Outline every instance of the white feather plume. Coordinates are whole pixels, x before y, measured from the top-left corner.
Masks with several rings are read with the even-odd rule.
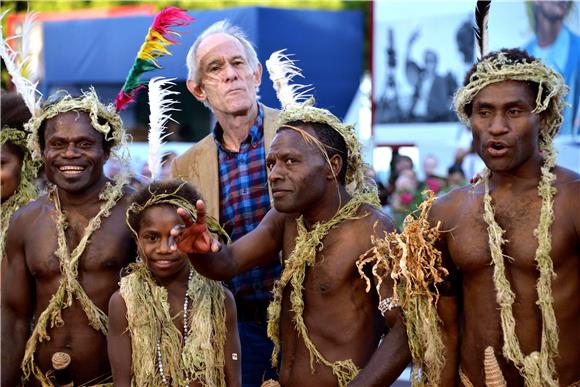
[[[34,116],[40,105],[40,94],[37,89],[38,82],[33,83],[23,75],[23,74],[30,59],[21,55],[13,50],[8,43],[8,40],[17,38],[17,36],[7,39],[4,38],[2,26],[0,25],[0,55],[4,61],[7,70],[17,91],[21,96],[32,115]],[[23,35],[29,33],[34,22],[34,15],[30,15],[25,22],[26,28],[23,28],[23,34],[20,36],[23,42],[27,41],[30,37]],[[5,10],[0,16],[0,24],[3,20],[9,10]]]
[[[290,85],[290,81],[297,76],[303,77],[301,70],[289,56],[284,53],[287,49],[283,49],[272,53],[270,57],[266,62],[266,66],[268,70],[270,79],[272,80],[277,96],[283,108],[293,104],[299,104],[310,97],[309,92],[312,91],[311,85],[302,85],[298,84]]]
[[[152,180],[154,180],[159,176],[161,169],[161,161],[162,155],[161,150],[165,139],[169,133],[165,133],[166,127],[168,120],[176,121],[171,118],[169,112],[180,110],[172,107],[178,101],[167,98],[172,95],[178,95],[179,92],[169,90],[169,86],[176,85],[172,82],[175,78],[154,77],[149,82],[148,91],[150,111],[149,122],[148,145],[148,164],[151,172]]]
[[[21,53],[21,57],[25,58],[27,65],[31,57],[31,49],[30,44],[33,30],[36,24],[37,12],[28,12],[22,25],[22,30]]]

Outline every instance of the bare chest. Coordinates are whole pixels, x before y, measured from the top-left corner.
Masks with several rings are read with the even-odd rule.
[[[312,302],[325,302],[334,297],[347,295],[360,278],[355,263],[359,256],[365,252],[370,246],[369,235],[364,235],[354,239],[348,228],[341,229],[337,228],[329,232],[316,247],[315,251],[308,250],[308,257],[315,256],[313,262],[299,265],[296,270],[305,272],[302,284],[305,296]],[[295,249],[299,251],[306,251],[301,245],[295,245],[296,238],[294,233],[287,240],[284,247],[285,267],[292,267],[287,259],[293,259],[291,254]],[[366,238],[366,243],[360,238]]]
[[[541,199],[535,193],[518,197],[496,198],[493,203],[494,211],[494,218],[499,227],[504,243],[500,246],[508,269],[526,272],[537,271],[536,252],[538,245],[538,238],[537,231],[540,220]],[[445,236],[450,256],[457,267],[465,273],[475,273],[480,270],[488,270],[492,261],[491,248],[494,245],[490,237],[494,232],[484,219],[483,202],[482,197],[477,197],[464,207],[461,216],[456,217],[454,223],[446,226],[447,231]],[[563,216],[556,211],[549,235],[551,239],[550,248],[550,254],[555,266],[568,254],[567,250],[571,236],[564,224]]]
[[[96,273],[106,271],[118,271],[135,256],[132,239],[125,224],[123,211],[116,207],[108,218],[101,218],[101,225],[91,233],[87,233],[88,225],[92,217],[75,216],[68,219],[68,224],[64,225],[58,222],[55,214],[51,212],[35,221],[31,226],[24,245],[27,264],[31,274],[37,278],[44,278],[48,279],[60,276],[61,272],[61,265],[66,261],[78,261],[78,273]],[[58,237],[64,234],[64,239]]]

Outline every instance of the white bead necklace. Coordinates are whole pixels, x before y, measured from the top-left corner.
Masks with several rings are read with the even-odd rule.
[[[186,289],[183,308],[183,341],[185,345],[188,335],[188,311],[189,301],[188,292],[189,284],[192,279],[193,271],[190,267]],[[161,351],[160,339],[158,339],[156,347],[157,351],[158,367],[159,371],[163,384],[168,386],[169,384],[167,380],[167,377],[164,372],[162,360]],[[189,381],[187,378],[185,387],[189,387]]]

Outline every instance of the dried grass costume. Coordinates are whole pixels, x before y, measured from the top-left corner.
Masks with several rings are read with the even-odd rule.
[[[203,277],[190,266],[190,276],[186,293],[189,305],[193,305],[187,314],[186,330],[183,334],[176,328],[171,315],[166,288],[157,284],[146,264],[142,260],[129,266],[129,274],[120,280],[120,293],[127,307],[128,330],[131,338],[133,379],[131,385],[155,387],[165,385],[182,386],[194,381],[208,387],[225,387],[224,358],[224,347],[226,336],[226,323],[225,294],[221,283]],[[195,204],[187,201],[179,195],[180,185],[175,192],[152,192],[151,198],[142,206],[133,203],[127,211],[127,220],[131,214],[138,214],[156,205],[167,205],[184,208],[195,218],[196,214]],[[208,218],[209,230],[230,240],[215,220]],[[130,228],[136,238],[138,232]]]
[[[489,191],[488,182],[492,171],[486,170],[479,183],[484,183],[484,219],[488,226],[489,243],[494,270],[493,279],[496,290],[496,297],[500,310],[504,345],[502,349],[503,356],[516,366],[524,378],[526,386],[558,386],[558,381],[553,359],[558,355],[558,331],[552,303],[551,281],[554,276],[553,265],[550,257],[551,241],[550,227],[553,220],[553,200],[556,190],[553,184],[555,177],[552,171],[555,165],[556,154],[552,142],[562,122],[562,113],[566,88],[561,77],[538,60],[511,61],[505,52],[500,51],[484,57],[476,66],[466,85],[458,90],[454,98],[455,109],[461,121],[469,127],[469,118],[465,109],[482,89],[489,85],[508,80],[531,82],[539,84],[534,113],[544,115],[545,123],[540,132],[540,147],[544,159],[537,195],[542,198],[542,203],[538,226],[534,233],[539,240],[535,258],[539,274],[537,285],[538,299],[542,317],[542,330],[541,349],[528,355],[523,355],[515,330],[515,319],[511,308],[516,297],[505,275],[505,257],[501,247],[506,241],[503,237],[504,231],[495,220],[492,199]],[[375,241],[376,252],[383,255],[383,259],[361,261],[361,265],[372,261],[374,273],[381,267],[389,268],[395,284],[394,290],[405,316],[414,366],[413,385],[438,385],[444,362],[444,350],[436,307],[438,296],[437,285],[447,273],[442,265],[440,252],[433,248],[439,233],[439,224],[432,228],[427,219],[434,197],[421,204],[421,212],[417,219],[411,216],[406,219],[404,231],[400,234],[389,234],[382,240]],[[486,350],[484,368],[488,385],[500,385],[503,378],[493,352]]]
[[[337,227],[344,221],[363,217],[368,214],[356,215],[362,204],[379,205],[376,187],[364,178],[364,166],[360,152],[361,146],[355,135],[352,127],[344,124],[329,111],[313,107],[314,100],[310,98],[304,102],[298,102],[305,92],[295,95],[297,91],[307,86],[289,85],[288,81],[300,74],[300,70],[284,55],[282,50],[272,54],[266,64],[278,96],[284,108],[281,112],[277,122],[277,128],[288,128],[299,132],[307,143],[314,144],[329,161],[324,144],[314,136],[299,127],[291,126],[286,124],[296,121],[308,123],[322,123],[329,126],[341,135],[345,142],[348,151],[346,177],[347,192],[353,197],[329,221],[317,223],[307,231],[302,215],[296,220],[298,232],[294,249],[284,263],[283,271],[280,278],[274,285],[272,301],[268,308],[268,324],[267,333],[274,343],[274,349],[272,355],[272,365],[277,368],[280,348],[279,333],[283,291],[290,284],[290,302],[293,313],[294,326],[309,352],[311,371],[314,372],[314,363],[321,363],[330,368],[337,379],[338,386],[345,386],[357,376],[359,370],[350,358],[330,363],[318,350],[310,338],[303,316],[304,308],[303,285],[307,268],[316,264],[316,255],[324,249],[323,239],[333,228]],[[272,381],[266,383],[278,383]]]
[[[132,68],[129,85],[125,85],[114,104],[105,105],[100,102],[96,93],[92,87],[80,97],[75,97],[65,94],[54,102],[46,104],[24,127],[32,133],[28,139],[28,146],[32,153],[33,159],[41,159],[40,135],[39,131],[45,121],[70,111],[81,111],[88,114],[92,127],[104,136],[104,140],[112,144],[111,154],[120,160],[126,171],[129,157],[126,134],[118,111],[133,99],[135,89],[143,83],[139,78],[142,73],[160,67],[155,58],[169,53],[167,46],[176,43],[175,37],[180,35],[169,28],[175,25],[186,25],[191,19],[184,11],[174,7],[169,7],[159,12],[155,18],[138,55],[137,62]],[[99,196],[103,202],[98,213],[89,222],[78,245],[71,251],[67,248],[65,230],[68,226],[66,215],[62,212],[56,187],[49,192],[49,199],[54,202],[56,213],[55,222],[58,246],[54,254],[59,258],[61,275],[59,287],[46,308],[37,318],[31,336],[27,342],[22,363],[23,381],[27,381],[32,373],[43,386],[53,386],[52,381],[35,365],[34,356],[38,343],[49,340],[48,329],[63,326],[62,310],[71,306],[75,298],[79,302],[89,321],[92,328],[107,335],[107,315],[95,305],[85,292],[78,280],[78,265],[93,233],[100,227],[102,219],[109,216],[113,208],[123,196],[124,186],[128,181],[128,173],[121,173],[116,176],[113,184],[107,182]]]
[[[126,175],[120,173],[112,184],[107,182],[99,197],[103,202],[98,213],[89,222],[77,246],[71,252],[67,247],[65,231],[68,226],[68,221],[61,208],[56,187],[52,188],[48,195],[49,200],[53,201],[56,215],[54,221],[57,232],[58,247],[54,254],[59,259],[61,275],[59,287],[50,300],[46,308],[36,319],[32,333],[27,342],[22,367],[25,382],[32,374],[45,386],[53,386],[52,381],[35,365],[34,356],[38,343],[50,340],[47,329],[63,326],[62,310],[71,306],[74,300],[78,301],[86,315],[92,328],[107,335],[107,315],[95,305],[85,292],[78,280],[78,267],[80,259],[90,241],[92,234],[100,227],[102,219],[109,216],[112,209],[123,196],[123,187],[126,183]],[[93,88],[76,99],[66,94],[54,103],[47,104],[25,127],[31,132],[28,145],[32,152],[33,157],[39,159],[41,155],[39,136],[39,130],[45,121],[64,113],[72,111],[82,111],[88,114],[93,128],[104,135],[105,140],[112,141],[113,153],[126,151],[126,135],[120,118],[116,113],[113,105],[105,106],[99,100]]]
[[[544,161],[538,186],[538,195],[542,200],[538,226],[534,232],[538,242],[535,259],[539,275],[537,283],[538,302],[542,318],[542,333],[540,351],[535,351],[527,355],[523,355],[515,330],[515,320],[512,307],[516,297],[505,274],[505,257],[501,247],[508,241],[502,236],[505,232],[495,219],[494,210],[488,182],[492,172],[487,168],[480,182],[484,184],[484,219],[488,227],[489,242],[494,270],[493,279],[496,291],[496,299],[500,307],[501,323],[503,335],[503,356],[517,367],[527,386],[559,386],[555,368],[554,359],[558,354],[558,330],[553,305],[551,282],[555,275],[550,255],[551,245],[551,237],[550,228],[554,218],[553,203],[556,190],[554,183],[556,177],[552,171],[555,165],[556,152],[553,146],[553,139],[561,126],[563,118],[564,99],[567,89],[561,76],[550,69],[538,60],[521,63],[512,63],[502,52],[495,56],[488,56],[480,62],[468,85],[458,91],[455,97],[455,107],[459,117],[465,123],[469,122],[464,110],[465,106],[473,101],[478,92],[488,85],[506,80],[533,82],[539,84],[534,113],[538,114],[543,113],[546,121],[540,132],[540,148]]]
[[[496,221],[489,186],[490,170],[486,169],[479,182],[484,184],[483,210],[494,270],[493,277],[500,312],[503,337],[502,355],[516,366],[523,378],[526,386],[559,386],[553,358],[558,356],[558,330],[553,307],[551,281],[555,274],[550,256],[551,242],[550,228],[554,218],[553,201],[556,193],[554,169],[556,154],[553,145],[553,140],[563,121],[564,99],[567,89],[561,76],[536,59],[511,59],[505,49],[485,56],[488,42],[487,29],[490,1],[479,1],[476,7],[475,18],[476,22],[475,33],[480,58],[465,85],[456,92],[454,99],[455,111],[464,125],[470,126],[468,112],[476,95],[487,86],[504,81],[532,82],[538,85],[533,113],[542,114],[545,122],[540,131],[539,145],[544,161],[538,186],[538,195],[542,200],[538,226],[534,232],[538,242],[535,259],[539,275],[537,283],[538,303],[542,318],[541,349],[527,355],[523,354],[515,330],[515,320],[512,307],[515,300],[515,295],[505,274],[505,258],[502,247],[506,241],[503,236],[505,232]],[[434,248],[439,232],[439,224],[432,228],[428,221],[428,212],[434,200],[433,195],[421,205],[419,218],[407,217],[403,234],[389,234],[375,245],[379,252],[384,253],[384,259],[373,261],[374,267],[386,266],[392,268],[391,276],[395,283],[394,288],[407,291],[401,305],[405,316],[414,366],[413,385],[439,385],[445,355],[436,307],[438,296],[437,285],[447,273],[441,263],[441,253]],[[487,386],[506,386],[492,347],[487,347],[484,354],[483,370]],[[471,383],[460,369],[460,381],[468,387]]]

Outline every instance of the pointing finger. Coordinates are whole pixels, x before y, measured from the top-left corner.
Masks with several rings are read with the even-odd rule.
[[[204,202],[202,200],[198,200],[196,203],[197,216],[196,223],[199,224],[205,224],[206,222],[206,211]]]
[[[177,211],[178,216],[180,216],[183,222],[185,227],[189,227],[194,224],[192,217],[186,210],[182,208],[178,208]]]

